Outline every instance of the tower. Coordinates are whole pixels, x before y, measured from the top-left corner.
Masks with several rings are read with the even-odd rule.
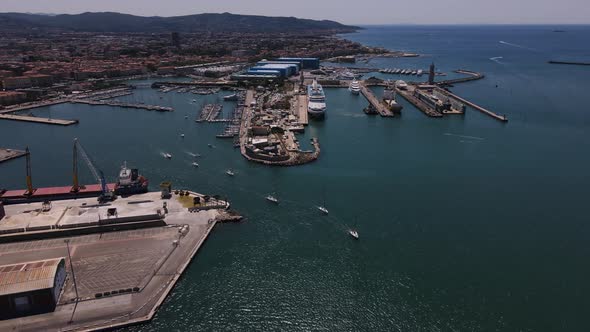
[[[177,47],[175,48],[180,48],[180,36],[178,32],[172,32],[171,35],[171,45]]]
[[[431,86],[434,82],[435,72],[435,68],[434,63],[431,63],[429,70],[428,84],[429,83]]]

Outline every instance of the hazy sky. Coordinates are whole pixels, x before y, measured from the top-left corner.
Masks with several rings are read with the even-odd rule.
[[[88,11],[113,11],[146,16],[174,16],[208,12],[213,13],[227,12],[243,14],[251,14],[275,16],[294,16],[302,18],[329,19],[349,24],[392,24],[415,23],[421,24],[508,23],[583,23],[590,24],[590,0],[432,0],[311,0],[151,0],[0,0],[0,12],[64,13],[78,13]]]

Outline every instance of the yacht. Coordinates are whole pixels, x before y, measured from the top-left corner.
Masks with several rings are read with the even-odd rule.
[[[406,82],[402,80],[399,80],[395,82],[395,85],[398,89],[402,90],[406,90],[408,86]]]
[[[421,69],[417,71],[417,76],[422,76],[423,74],[423,70]]]
[[[267,201],[277,204],[279,203],[279,200],[275,197],[272,195],[268,195],[266,198]]]
[[[356,79],[352,81],[349,87],[349,90],[352,94],[357,95],[360,93],[360,84]]]
[[[352,229],[348,231],[349,235],[353,237],[356,241],[357,240],[359,239],[359,235],[357,231]]]
[[[311,116],[309,117],[322,118],[325,116],[326,109],[325,96],[322,86],[314,79],[313,84],[308,86],[308,95],[309,99],[308,106],[308,114]]]

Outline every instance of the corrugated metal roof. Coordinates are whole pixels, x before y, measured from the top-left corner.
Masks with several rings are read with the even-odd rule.
[[[61,262],[65,265],[65,257],[55,259],[0,266],[0,296],[38,290],[43,289],[52,288],[54,284],[54,279]]]

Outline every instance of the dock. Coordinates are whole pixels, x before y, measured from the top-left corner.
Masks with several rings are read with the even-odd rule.
[[[306,94],[299,94],[295,96],[295,115],[298,116],[298,120],[301,125],[307,126],[309,122],[307,108],[308,110],[308,95]]]
[[[45,331],[90,331],[110,329],[151,320],[218,222],[235,222],[241,219],[227,211],[229,203],[222,201],[219,209],[191,211],[195,204],[193,200],[198,197],[202,201],[206,196],[192,192],[182,196],[175,194],[169,199],[162,199],[159,191],[117,199],[107,204],[96,204],[96,199],[82,199],[53,202],[49,210],[43,210],[43,203],[36,203],[6,206],[6,216],[2,220],[2,231],[15,228],[28,229],[14,234],[3,233],[0,237],[15,236],[19,241],[2,241],[0,265],[20,264],[64,257],[67,277],[54,312],[0,321],[0,331],[38,331],[41,325]],[[73,282],[72,266],[75,272],[76,287]],[[55,231],[59,233],[59,237],[54,236]]]
[[[0,114],[0,119],[9,120],[37,123],[56,125],[66,126],[76,124],[78,123],[78,120],[70,120],[56,119],[46,118],[31,116],[27,116],[11,114]]]
[[[417,98],[413,94],[415,87],[411,85],[407,85],[409,90],[402,90],[396,87],[396,92],[409,102],[419,110],[423,112],[426,115],[430,117],[439,118],[443,116],[443,114],[437,111],[433,108]]]
[[[126,108],[139,109],[143,109],[151,111],[166,112],[170,112],[174,110],[173,108],[169,107],[160,106],[154,105],[141,104],[125,103],[117,101],[99,100],[70,99],[70,103],[78,103],[90,105],[104,106],[108,106]]]
[[[390,110],[389,110],[385,104],[381,102],[365,84],[364,82],[360,82],[361,90],[361,92],[363,95],[367,100],[375,109],[382,117],[393,117],[394,113]]]
[[[499,115],[493,112],[488,110],[485,108],[467,100],[456,95],[450,92],[447,92],[448,95],[473,108],[493,118],[502,122],[508,122],[508,118],[504,115]]]
[[[21,157],[26,155],[26,151],[16,150],[12,149],[0,148],[0,163],[3,162],[13,159]]]

